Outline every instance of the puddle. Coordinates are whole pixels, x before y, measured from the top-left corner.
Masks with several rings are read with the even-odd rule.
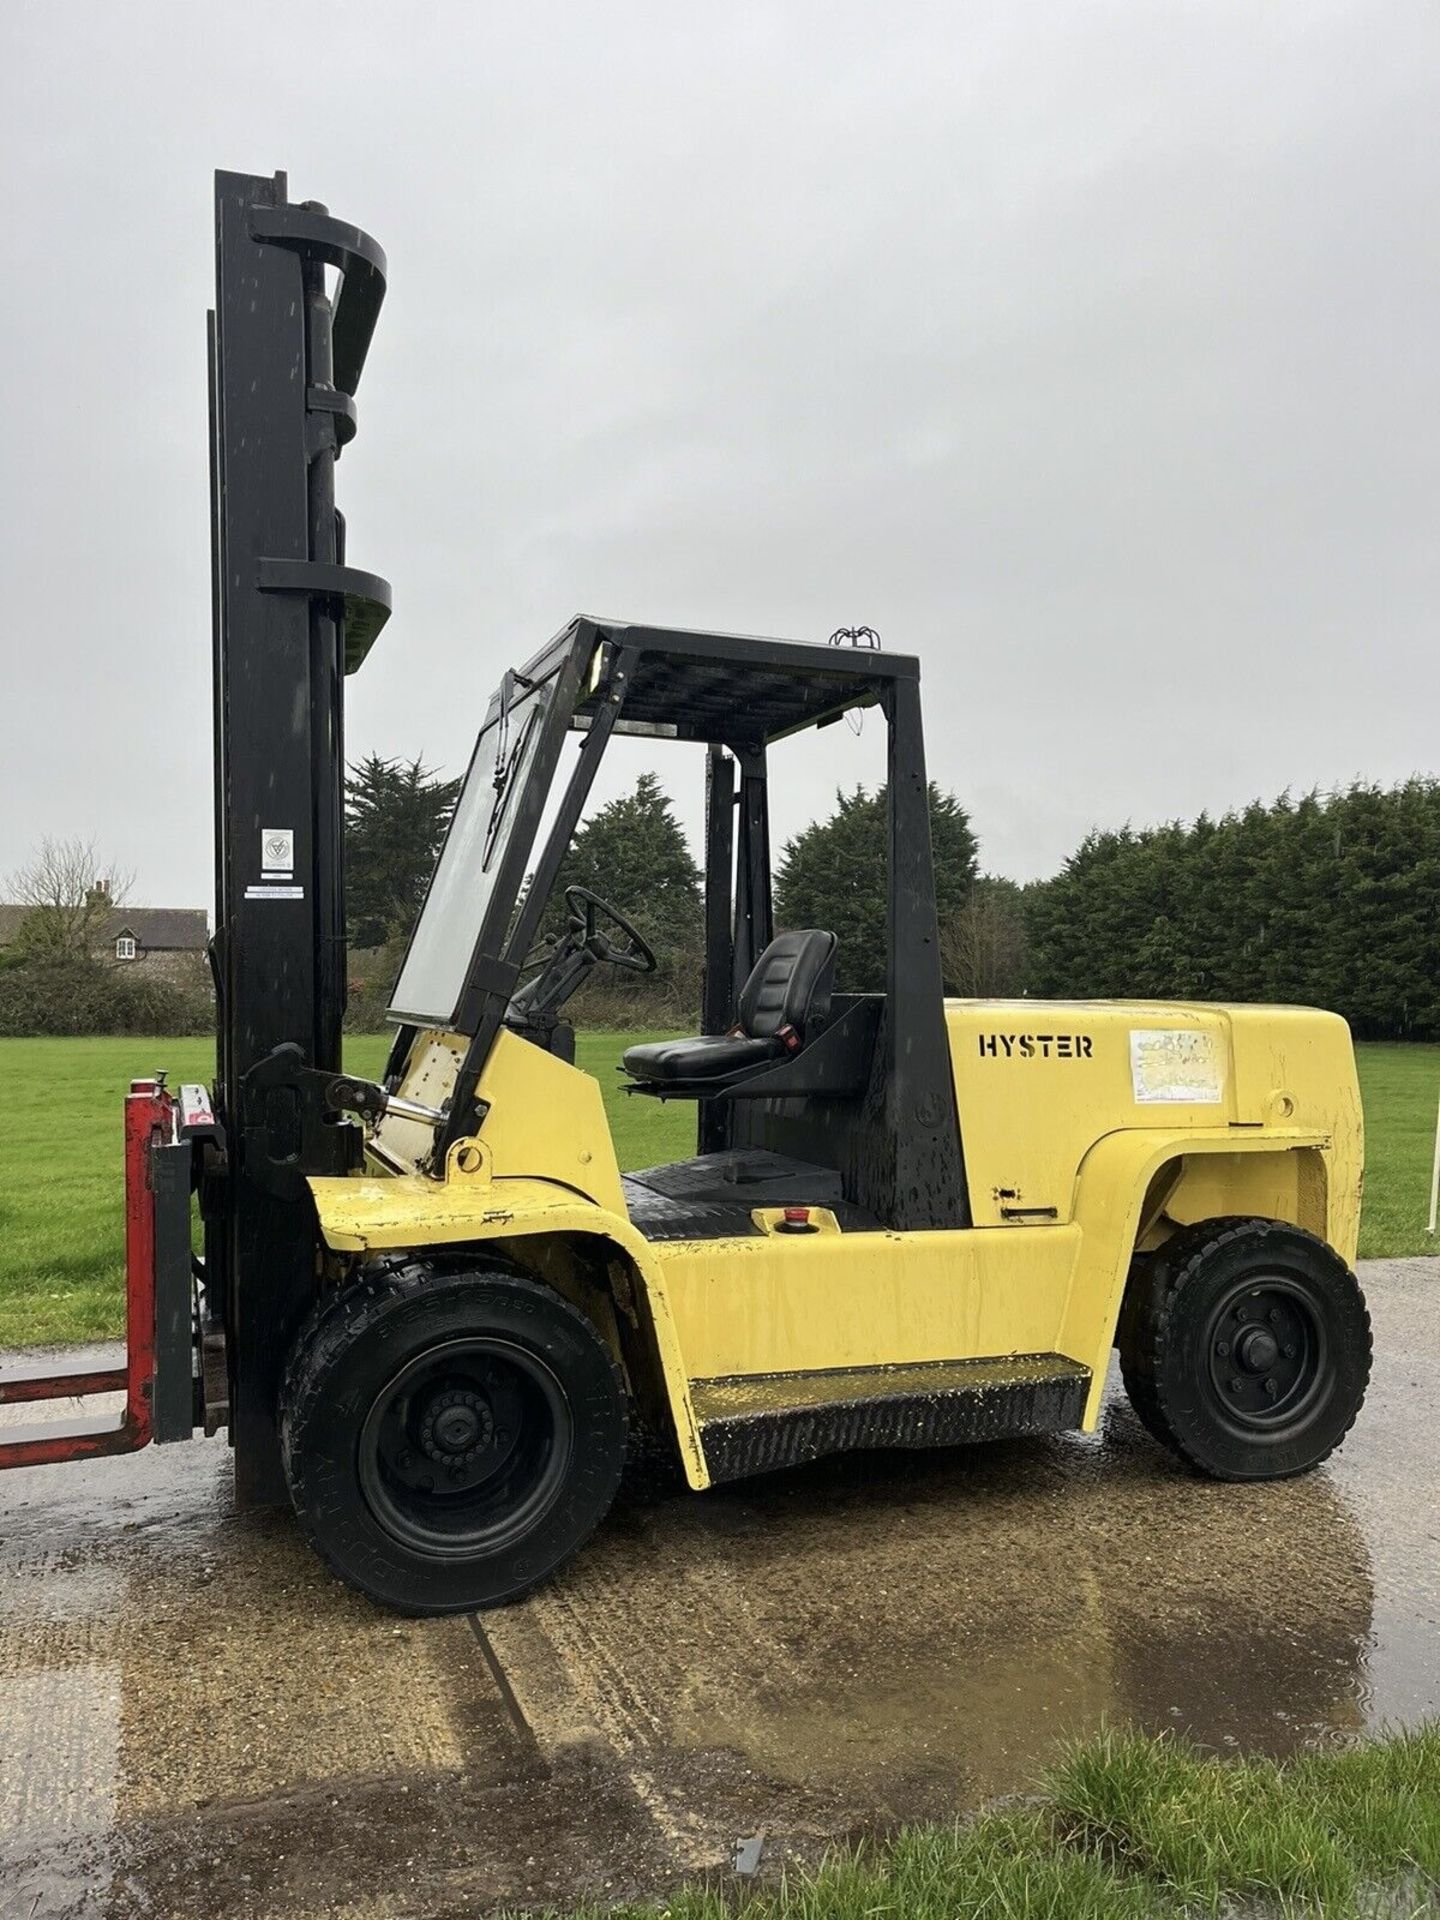
[[[491,1637],[525,1705],[524,1677],[538,1669],[533,1636],[543,1636],[604,1737],[620,1751],[734,1749],[761,1776],[846,1804],[856,1819],[946,1814],[1028,1786],[1062,1737],[1092,1731],[1105,1719],[1181,1731],[1209,1747],[1284,1752],[1322,1732],[1354,1733],[1372,1721],[1373,1580],[1367,1542],[1350,1497],[1324,1476],[1282,1487],[1218,1489],[1172,1473],[1120,1406],[1101,1440],[1038,1442],[953,1454],[826,1463],[782,1479],[632,1514],[628,1533],[604,1537],[575,1576],[490,1624]],[[1408,1680],[1421,1707],[1440,1707],[1440,1668],[1421,1637]],[[550,1709],[542,1692],[533,1717],[543,1732]]]
[[[1440,1465],[1429,1413],[1440,1397],[1440,1280],[1432,1263],[1399,1263],[1371,1281],[1380,1365],[1361,1428],[1331,1469],[1282,1486],[1216,1487],[1175,1470],[1113,1398],[1102,1436],[834,1461],[702,1496],[627,1494],[587,1553],[541,1594],[483,1619],[411,1622],[378,1612],[328,1579],[282,1515],[234,1516],[225,1448],[206,1442],[123,1460],[0,1476],[0,1920],[58,1917],[459,1916],[500,1903],[642,1893],[731,1860],[737,1838],[766,1830],[764,1874],[846,1836],[905,1819],[946,1815],[1029,1785],[1062,1740],[1113,1719],[1181,1731],[1210,1748],[1272,1751],[1440,1712]]]

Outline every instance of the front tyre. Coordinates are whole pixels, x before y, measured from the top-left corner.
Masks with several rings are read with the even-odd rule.
[[[1183,1229],[1135,1276],[1119,1329],[1121,1369],[1129,1397],[1147,1429],[1189,1463],[1211,1477],[1229,1480],[1277,1479],[1303,1473],[1323,1461],[1345,1437],[1363,1402],[1371,1365],[1371,1326],[1359,1283],[1332,1248],[1300,1228],[1271,1220],[1226,1218]]]
[[[303,1530],[335,1573],[375,1600],[409,1613],[439,1613],[501,1605],[541,1582],[586,1540],[610,1506],[625,1462],[627,1421],[624,1387],[614,1360],[585,1316],[553,1291],[523,1277],[480,1269],[438,1269],[418,1261],[376,1271],[319,1306],[295,1339],[281,1392],[281,1447],[288,1486]]]

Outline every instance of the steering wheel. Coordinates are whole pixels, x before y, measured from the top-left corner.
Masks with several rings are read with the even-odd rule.
[[[583,926],[584,946],[599,960],[642,975],[655,972],[657,964],[655,954],[640,932],[614,907],[583,886],[571,885],[565,889],[564,899],[572,920]],[[618,947],[600,931],[598,925],[600,921],[608,922],[625,936],[626,946]]]

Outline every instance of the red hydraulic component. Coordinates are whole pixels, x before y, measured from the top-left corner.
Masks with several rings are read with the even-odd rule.
[[[152,1434],[151,1411],[155,1364],[155,1202],[151,1174],[151,1148],[173,1137],[175,1101],[158,1080],[134,1080],[124,1105],[127,1359],[124,1369],[80,1369],[56,1374],[22,1368],[0,1371],[0,1405],[74,1398],[124,1391],[127,1399],[123,1412],[8,1428],[0,1425],[0,1469],[45,1464],[136,1451],[149,1443]]]

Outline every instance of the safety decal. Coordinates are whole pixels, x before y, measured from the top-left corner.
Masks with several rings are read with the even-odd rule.
[[[1175,1104],[1198,1105],[1218,1104],[1223,1100],[1225,1063],[1224,1049],[1218,1035],[1207,1029],[1131,1030],[1130,1053],[1134,1101],[1138,1104]]]
[[[261,828],[262,876],[290,878],[294,868],[294,828]]]

